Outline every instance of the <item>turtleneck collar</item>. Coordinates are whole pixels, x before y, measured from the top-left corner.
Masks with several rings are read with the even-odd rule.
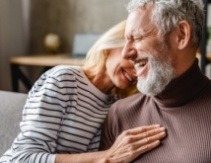
[[[180,106],[184,104],[190,100],[195,96],[201,92],[206,86],[209,82],[209,79],[205,76],[202,73],[199,68],[198,64],[198,60],[196,58],[196,60],[190,68],[184,73],[180,76],[172,80],[167,86],[163,92],[154,97],[153,98],[157,105],[165,107],[176,107]]]

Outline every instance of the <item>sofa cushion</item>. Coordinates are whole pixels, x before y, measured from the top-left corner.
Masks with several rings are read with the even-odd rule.
[[[0,136],[0,156],[8,149],[9,149],[13,141],[16,137],[17,135],[20,131],[19,124],[21,120],[21,116],[22,112],[27,96],[26,94],[9,92],[5,91],[0,91]]]

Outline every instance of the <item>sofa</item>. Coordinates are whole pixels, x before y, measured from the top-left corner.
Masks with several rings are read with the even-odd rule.
[[[1,100],[0,107],[0,158],[6,150],[9,149],[13,141],[17,135],[20,131],[19,124],[21,120],[21,116],[23,108],[24,105],[27,97],[27,95],[22,93],[17,93],[5,91],[0,91],[0,102]]]

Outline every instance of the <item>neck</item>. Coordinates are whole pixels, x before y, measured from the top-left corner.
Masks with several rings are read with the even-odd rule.
[[[184,51],[177,54],[179,54],[176,59],[177,60],[180,62],[175,63],[175,67],[177,68],[174,68],[178,71],[175,72],[176,77],[178,77],[188,70],[193,64],[196,58],[196,54],[197,50],[194,48],[189,48],[185,50],[182,50]]]
[[[84,73],[93,85],[97,88],[102,92],[106,94],[110,94],[112,89],[113,89],[114,85],[113,84],[110,80],[106,73],[105,72],[99,73],[96,75],[92,75],[91,71],[83,69]]]
[[[194,98],[194,96],[197,96],[201,90],[205,88],[205,87],[209,81],[209,79],[205,76],[203,75],[198,66],[198,62],[196,59],[195,61],[189,69],[180,76],[172,80],[166,87],[162,92],[155,97],[153,97],[157,103],[159,105],[169,107],[174,107],[182,105],[189,101],[189,100]]]

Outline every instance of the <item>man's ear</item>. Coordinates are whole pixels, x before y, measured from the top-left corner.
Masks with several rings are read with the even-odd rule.
[[[187,21],[183,20],[184,21],[180,21],[177,27],[176,33],[177,32],[176,38],[177,37],[176,39],[177,47],[179,50],[184,49],[188,44],[191,38],[191,29],[190,25]]]

